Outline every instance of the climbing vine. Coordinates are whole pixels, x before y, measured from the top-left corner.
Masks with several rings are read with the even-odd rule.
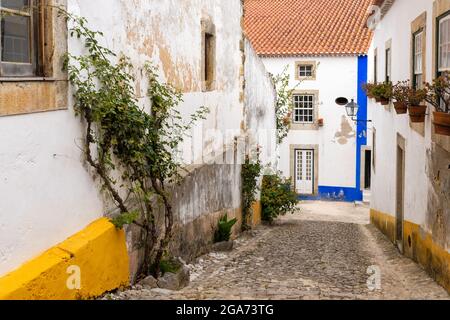
[[[142,272],[145,275],[152,272],[155,277],[160,276],[160,265],[172,238],[174,218],[169,189],[171,185],[182,182],[179,174],[180,164],[174,156],[187,133],[197,120],[204,118],[208,110],[202,107],[185,123],[176,108],[182,101],[182,95],[170,85],[159,81],[155,67],[150,63],[146,63],[143,69],[148,79],[148,96],[152,109],[148,112],[139,106],[134,86],[133,66],[125,55],[119,56],[99,43],[99,39],[103,37],[103,33],[89,29],[85,18],[60,10],[60,14],[70,22],[70,35],[84,41],[86,53],[78,56],[67,53],[64,64],[70,81],[74,88],[75,108],[76,114],[85,120],[85,140],[83,150],[87,161],[101,179],[104,191],[111,196],[121,213],[111,221],[119,228],[132,223],[143,230],[143,244],[145,255]],[[158,223],[159,211],[163,211],[163,222]]]
[[[250,229],[249,221],[252,214],[252,206],[256,199],[256,193],[258,189],[258,181],[262,171],[262,167],[260,159],[260,152],[258,148],[255,161],[248,156],[246,158],[245,162],[242,167],[242,205],[243,219],[242,228],[244,231]]]
[[[277,95],[276,104],[277,143],[281,144],[288,135],[292,123],[293,101],[293,93],[299,85],[298,83],[293,89],[289,89],[289,84],[290,76],[288,72],[288,66],[286,66],[282,73],[276,76],[272,76],[272,80],[275,86]]]

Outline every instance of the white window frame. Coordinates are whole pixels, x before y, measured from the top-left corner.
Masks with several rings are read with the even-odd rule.
[[[438,72],[450,71],[450,15],[447,16],[439,20],[438,25],[439,30],[438,33]],[[443,26],[444,24],[447,26],[446,31]],[[445,47],[446,52],[442,52]],[[446,60],[444,65],[443,60]],[[444,53],[446,54],[444,58]],[[443,30],[445,31],[443,34]]]
[[[36,0],[29,0],[29,6],[17,9],[9,9],[2,6],[2,0],[0,0],[0,11],[3,13],[28,19],[28,54],[29,61],[25,62],[2,61],[1,53],[0,56],[0,77],[21,77],[36,76],[38,71],[38,48],[40,44],[39,35],[39,12],[34,8],[40,6],[40,1]],[[1,44],[0,45],[0,51],[1,49]]]
[[[298,74],[299,78],[309,78],[314,76],[314,68],[313,64],[299,64],[298,67]],[[307,70],[307,68],[310,68],[310,71]],[[304,70],[301,69],[304,68]]]
[[[414,50],[413,54],[414,58],[414,68],[413,72],[414,76],[414,81],[415,85],[418,89],[422,87],[423,80],[423,51],[424,31],[422,30],[414,34],[414,46],[413,50]]]
[[[313,94],[303,93],[305,94],[293,94],[294,103],[293,122],[295,124],[314,124],[315,118],[315,95]],[[307,120],[310,116],[311,120]],[[308,98],[308,100],[305,99]]]
[[[391,48],[387,48],[385,51],[386,59],[386,82],[388,82],[392,80],[392,52]]]

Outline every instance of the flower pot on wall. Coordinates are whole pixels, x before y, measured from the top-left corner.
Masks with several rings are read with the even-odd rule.
[[[401,102],[396,102],[394,103],[394,107],[395,109],[397,114],[406,114],[407,112],[407,105],[405,103]]]
[[[425,117],[427,108],[425,105],[413,105],[408,107],[408,109],[411,122],[416,123],[422,123],[425,121]]]
[[[388,99],[380,99],[380,101],[381,105],[385,106],[390,104],[390,100]]]
[[[450,136],[450,114],[448,113],[438,112],[434,112],[433,123],[435,128],[435,132],[436,134]]]

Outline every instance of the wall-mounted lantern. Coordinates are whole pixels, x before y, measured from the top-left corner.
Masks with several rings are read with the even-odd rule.
[[[372,120],[361,120],[357,119],[358,112],[359,108],[359,105],[352,98],[350,102],[349,102],[347,98],[343,97],[341,97],[336,99],[336,104],[340,105],[345,107],[348,118],[349,117],[355,122],[372,122]]]

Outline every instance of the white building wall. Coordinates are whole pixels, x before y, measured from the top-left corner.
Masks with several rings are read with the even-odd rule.
[[[274,85],[262,61],[257,55],[248,39],[245,39],[245,91],[246,125],[252,140],[261,147],[261,163],[265,166],[269,166],[275,170],[277,164],[276,116],[275,108],[276,98],[276,93]]]
[[[104,44],[116,52],[129,56],[136,68],[137,90],[141,96],[145,96],[145,80],[141,72],[145,61],[151,61],[160,68],[162,80],[166,80],[185,92],[184,101],[180,107],[183,114],[189,115],[201,106],[209,107],[211,112],[206,121],[202,122],[201,130],[215,129],[240,131],[243,118],[243,104],[240,98],[242,89],[240,75],[242,56],[239,45],[242,38],[241,20],[242,9],[240,0],[227,1],[215,0],[178,1],[173,0],[162,3],[158,0],[100,0],[96,1],[68,0],[68,11],[88,18],[90,29],[103,31],[105,35]],[[99,193],[99,189],[84,163],[80,147],[83,143],[83,125],[75,118],[71,98],[67,110],[0,118],[0,275],[4,274],[82,229],[90,223],[106,214],[111,208]],[[216,52],[216,90],[208,93],[201,92],[201,17],[210,16],[216,28],[217,47]],[[229,176],[231,200],[230,207],[240,207],[240,189],[239,178],[233,174]],[[69,51],[75,55],[83,51],[83,45],[78,39],[69,39]],[[185,157],[190,161],[204,149],[206,142],[192,146]],[[191,221],[196,218],[196,210],[182,210],[193,216],[182,217],[182,221]],[[148,104],[144,97],[140,103]]]
[[[281,147],[280,162],[280,167],[286,177],[290,177],[290,145],[319,145],[319,186],[340,187],[349,187],[354,188],[356,184],[356,124],[348,118],[344,107],[336,105],[335,100],[339,97],[344,97],[357,100],[358,57],[293,57],[289,58],[264,58],[263,60],[269,72],[276,75],[282,73],[285,67],[288,66],[291,88],[295,87],[298,82],[295,78],[295,61],[313,61],[318,62],[316,80],[305,80],[298,86],[297,90],[319,90],[319,118],[324,118],[324,126],[316,130],[296,130],[292,129]],[[349,132],[344,128],[348,125],[352,128]]]
[[[376,131],[376,166],[373,174],[372,189],[372,208],[378,211],[394,215],[396,211],[396,172],[397,132],[406,139],[406,154],[405,167],[406,175],[405,198],[405,219],[422,226],[425,222],[426,217],[429,183],[427,172],[427,154],[431,146],[431,134],[432,130],[431,117],[427,116],[425,121],[424,136],[411,128],[408,115],[397,115],[393,107],[387,110],[373,100],[369,100],[369,109],[372,114]],[[385,58],[386,42],[392,38],[392,79],[393,83],[410,79],[411,22],[423,12],[427,10],[427,32],[426,43],[427,49],[426,78],[429,82],[432,77],[432,19],[433,1],[421,0],[396,1],[376,29],[369,54],[369,82],[374,80],[374,49],[377,48],[378,58],[378,81],[385,81]]]

